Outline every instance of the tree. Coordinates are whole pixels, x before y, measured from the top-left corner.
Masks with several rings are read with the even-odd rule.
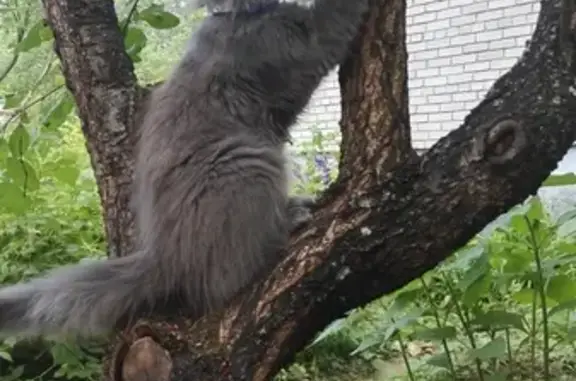
[[[294,234],[289,249],[290,255],[264,280],[255,284],[226,310],[194,322],[174,317],[141,321],[119,341],[106,367],[109,380],[158,380],[268,380],[325,325],[349,310],[395,290],[431,269],[500,214],[535,192],[573,143],[576,132],[573,122],[576,117],[576,2],[572,0],[543,0],[536,30],[524,54],[509,72],[496,81],[484,100],[470,112],[463,123],[419,158],[411,148],[406,83],[405,0],[372,0],[372,11],[354,45],[355,49],[339,71],[343,97],[341,162],[338,180],[323,194],[313,222]],[[68,87],[74,96],[98,182],[111,255],[124,255],[129,252],[133,220],[128,210],[133,159],[131,155],[139,112],[145,107],[147,90],[139,87],[119,29],[112,0],[43,0]]]

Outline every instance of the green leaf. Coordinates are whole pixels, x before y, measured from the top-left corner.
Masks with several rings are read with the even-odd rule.
[[[80,175],[80,169],[76,165],[70,164],[67,161],[61,160],[61,166],[56,167],[53,173],[54,177],[60,181],[67,184],[72,186],[76,185],[78,179]]]
[[[471,349],[468,353],[470,357],[483,361],[484,360],[492,359],[496,358],[497,359],[504,358],[507,352],[506,349],[506,341],[502,338],[496,338],[496,339],[488,343],[482,347],[475,349]]]
[[[346,319],[342,318],[334,321],[323,330],[310,345],[311,346],[312,346],[322,341],[331,335],[340,332],[341,330],[345,325]]]
[[[2,376],[1,380],[4,381],[13,381],[22,380],[21,376],[23,375],[24,371],[24,365],[20,365],[16,367],[11,369],[10,373],[8,375]]]
[[[533,303],[534,294],[533,290],[529,289],[522,289],[512,295],[512,299],[521,304],[529,305]]]
[[[530,207],[526,215],[527,218],[532,221],[540,221],[546,219],[547,215],[543,204],[540,197],[534,196],[529,200]]]
[[[8,109],[13,109],[18,107],[27,95],[26,93],[12,93],[14,94],[9,94],[4,96],[4,103],[5,101],[3,108]]]
[[[556,223],[558,225],[562,225],[575,218],[576,218],[576,209],[572,210],[571,210],[562,214],[557,218]]]
[[[458,251],[454,256],[453,262],[445,264],[442,268],[442,270],[450,271],[453,270],[466,270],[470,268],[471,264],[480,258],[485,252],[484,246],[478,244],[473,246],[464,248]]]
[[[501,370],[503,371],[486,376],[485,376],[484,380],[487,381],[507,381],[510,373],[506,370]]]
[[[137,18],[138,20],[142,20],[146,22],[154,28],[159,29],[170,29],[175,27],[179,25],[180,21],[178,17],[173,14],[169,12],[165,11],[163,6],[157,4],[153,4],[144,10],[138,13]]]
[[[491,273],[487,273],[475,281],[468,287],[467,287],[462,296],[462,302],[465,306],[470,307],[477,303],[481,297],[488,295],[489,290],[492,279]]]
[[[510,248],[504,252],[502,256],[505,261],[504,265],[502,268],[503,272],[510,274],[510,273],[515,274],[521,273],[532,267],[531,266],[533,261],[532,253],[528,250],[521,246],[517,245],[518,246]]]
[[[60,102],[55,105],[44,119],[43,126],[49,129],[55,129],[61,126],[66,120],[68,116],[74,108],[74,102],[69,92],[66,92]]]
[[[462,277],[462,278],[458,283],[457,287],[465,292],[467,289],[476,283],[487,274],[488,274],[490,270],[489,257],[487,251],[482,251],[482,255],[481,253],[475,261],[474,260]]]
[[[439,353],[441,354],[434,355],[429,358],[426,362],[426,363],[430,365],[447,369],[450,369],[450,362],[448,356],[444,353]]]
[[[61,365],[65,365],[69,366],[76,365],[81,365],[81,362],[79,358],[77,353],[69,348],[66,344],[62,343],[55,343],[50,349],[51,354],[53,358],[54,363]]]
[[[397,293],[391,306],[390,309],[393,312],[399,312],[403,310],[410,305],[421,296],[423,291],[421,287],[414,289]]]
[[[8,144],[11,152],[14,157],[21,157],[29,147],[30,143],[30,136],[25,127],[20,123],[12,132],[10,135]]]
[[[572,300],[561,303],[550,309],[548,314],[549,316],[550,317],[561,312],[569,310],[572,310],[576,308],[576,299],[572,299]]]
[[[566,333],[565,337],[564,338],[565,341],[570,343],[576,341],[576,327],[571,327]]]
[[[565,173],[567,174],[557,175],[551,175],[543,182],[542,187],[563,186],[568,185],[572,185],[576,184],[576,175],[573,173]]]
[[[576,295],[576,280],[569,276],[565,274],[560,274],[553,277],[549,280],[548,285],[546,292],[548,297],[559,303],[567,302],[573,299],[574,295]]]
[[[39,46],[44,42],[53,39],[53,35],[50,29],[43,20],[39,20],[27,31],[22,41],[16,46],[16,50],[20,52],[27,52]]]
[[[358,347],[353,350],[350,355],[353,356],[357,354],[361,353],[371,348],[381,345],[383,341],[381,337],[374,336],[370,336],[370,337],[363,339],[361,343],[358,346]]]
[[[527,332],[524,323],[523,316],[519,314],[500,310],[491,310],[484,313],[477,314],[471,321],[471,324],[479,326],[486,330],[492,330],[508,328],[515,328],[524,332]]]
[[[22,191],[17,185],[10,183],[0,183],[0,207],[4,208],[7,211],[16,214],[20,214],[24,212],[29,208],[30,204],[30,200],[26,198],[25,194]]]
[[[129,56],[134,60],[146,45],[147,43],[147,38],[144,32],[139,28],[133,27],[129,27],[125,36],[124,40],[125,48]]]
[[[5,351],[0,351],[0,358],[5,360],[9,362],[13,362],[13,358],[12,358],[11,354]]]
[[[450,326],[446,326],[444,327],[434,328],[414,331],[413,335],[416,339],[434,341],[438,341],[451,339],[457,337],[457,331],[454,327]]]
[[[0,137],[0,161],[5,159],[10,153],[10,148],[8,143],[4,138]]]
[[[364,340],[351,354],[352,355],[362,352],[370,348],[375,346],[380,345],[390,340],[396,336],[402,329],[417,321],[422,314],[423,311],[415,310],[399,319],[394,321],[386,326],[383,334],[371,336]]]
[[[39,181],[35,170],[26,160],[10,157],[6,159],[6,172],[9,178],[11,178],[13,182],[27,192],[32,191],[38,190],[39,186]]]
[[[44,24],[43,23],[43,27],[39,29],[38,33],[40,37],[40,38],[43,42],[50,41],[54,39],[54,37],[53,33],[51,29],[48,25]]]

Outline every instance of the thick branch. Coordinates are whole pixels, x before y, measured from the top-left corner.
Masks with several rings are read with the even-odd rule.
[[[165,370],[172,380],[268,380],[321,328],[347,311],[395,290],[434,267],[455,249],[463,245],[494,218],[533,193],[554,168],[575,139],[576,97],[575,73],[571,58],[574,40],[563,37],[574,34],[571,28],[560,30],[561,0],[545,1],[531,47],[512,70],[498,81],[485,100],[471,112],[461,127],[442,139],[420,160],[413,157],[391,172],[378,174],[374,182],[358,183],[353,191],[345,185],[333,187],[311,226],[293,239],[289,255],[266,280],[246,293],[230,308],[220,315],[211,316],[193,326],[184,321],[171,325],[164,323],[153,325],[158,329],[161,345],[171,350],[172,362]],[[354,170],[365,171],[360,165],[374,164],[377,152],[356,149],[354,153]],[[369,130],[354,130],[355,135],[363,133],[367,142],[374,132]]]
[[[101,199],[110,255],[122,255],[128,252],[131,246],[130,236],[133,225],[132,218],[128,205],[131,191],[133,135],[131,131],[139,98],[132,62],[126,54],[112,0],[43,0],[48,21],[55,35],[55,49],[60,58],[67,85],[74,96],[78,110],[96,178]]]
[[[373,0],[370,13],[347,60],[341,66],[339,76],[342,98],[341,142],[340,181],[348,180],[350,189],[356,188],[354,178],[365,183],[374,180],[378,172],[387,171],[415,154],[411,145],[407,76],[406,24],[406,5],[404,0]],[[358,168],[366,168],[359,173]]]

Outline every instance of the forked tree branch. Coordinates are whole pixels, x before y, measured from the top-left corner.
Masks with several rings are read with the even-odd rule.
[[[287,257],[266,279],[252,287],[228,309],[195,322],[177,318],[140,323],[119,346],[108,377],[117,380],[268,380],[325,325],[349,310],[395,290],[429,270],[469,240],[489,222],[536,191],[576,138],[575,0],[544,0],[532,42],[519,62],[495,84],[484,101],[473,110],[460,127],[443,138],[421,158],[414,157],[409,146],[406,97],[406,56],[404,50],[403,1],[374,0],[382,15],[371,17],[358,46],[361,57],[344,65],[344,118],[342,122],[344,155],[341,178],[324,196],[312,223],[293,236]],[[130,134],[137,94],[132,68],[123,52],[111,0],[45,0],[68,82],[76,98],[97,176],[124,176],[117,186],[125,186],[126,174],[108,170],[124,160],[126,136]],[[371,59],[385,51],[379,62],[388,62],[379,66]],[[404,145],[392,152],[397,143]],[[379,97],[386,103],[378,106]],[[112,154],[101,151],[105,146]]]

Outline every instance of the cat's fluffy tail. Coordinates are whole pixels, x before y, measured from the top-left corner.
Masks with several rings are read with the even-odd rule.
[[[164,279],[159,275],[163,268],[152,263],[153,257],[139,253],[124,257],[78,264],[57,269],[40,278],[33,279],[28,282],[0,288],[0,332],[3,336],[9,334],[22,334],[26,335],[53,334],[90,335],[107,333],[114,329],[120,320],[128,318],[148,303],[153,303],[154,296],[162,287],[153,283]]]

